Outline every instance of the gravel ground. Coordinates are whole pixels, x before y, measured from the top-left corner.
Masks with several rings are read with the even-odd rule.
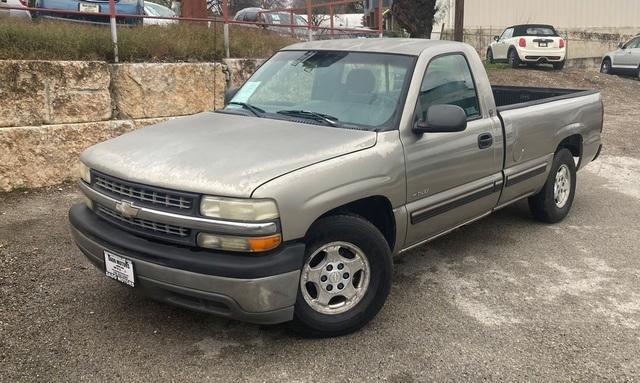
[[[558,225],[544,225],[533,221],[524,202],[508,207],[489,217],[396,258],[395,281],[387,303],[373,323],[351,336],[322,340],[299,339],[284,326],[261,327],[207,316],[160,304],[99,274],[72,244],[67,228],[66,211],[79,196],[73,185],[0,195],[0,382],[29,381],[301,381],[374,381],[409,382],[430,380],[555,381],[640,381],[640,264],[637,248],[640,243],[640,156],[638,135],[640,82],[575,70],[566,70],[561,73],[536,70],[494,70],[490,74],[493,83],[602,89],[606,102],[605,155],[580,173],[576,199],[570,216]]]

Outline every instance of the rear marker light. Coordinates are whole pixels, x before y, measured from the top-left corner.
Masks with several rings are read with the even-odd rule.
[[[526,47],[526,40],[524,38],[520,38],[519,41],[519,47],[523,48]]]

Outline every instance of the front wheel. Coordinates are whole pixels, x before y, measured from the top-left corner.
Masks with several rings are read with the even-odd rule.
[[[372,319],[382,307],[390,290],[393,270],[391,253],[385,238],[375,226],[366,220],[356,215],[337,215],[323,218],[313,225],[308,236],[305,260],[301,274],[298,296],[295,306],[293,328],[304,336],[317,337],[339,336],[356,331]]]
[[[535,218],[541,221],[549,223],[555,223],[564,219],[570,211],[574,199],[576,184],[576,169],[574,159],[571,152],[567,149],[560,149],[555,155],[551,169],[546,182],[541,191],[535,195],[529,198],[529,207]]]
[[[601,65],[600,72],[604,74],[611,74],[611,62],[609,58],[606,58],[602,63]]]

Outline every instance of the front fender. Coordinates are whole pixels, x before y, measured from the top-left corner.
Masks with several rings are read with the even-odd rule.
[[[394,209],[406,203],[406,191],[404,155],[397,131],[379,133],[376,146],[314,164],[276,178],[258,187],[251,195],[255,198],[273,198],[277,202],[281,220],[283,240],[287,241],[303,238],[311,225],[321,216],[327,212],[346,204],[366,197],[377,196],[387,197]]]

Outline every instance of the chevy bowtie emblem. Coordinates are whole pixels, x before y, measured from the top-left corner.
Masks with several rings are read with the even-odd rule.
[[[115,209],[123,216],[127,218],[132,218],[136,217],[140,209],[134,206],[132,202],[126,201],[118,201],[120,202],[116,202]]]

